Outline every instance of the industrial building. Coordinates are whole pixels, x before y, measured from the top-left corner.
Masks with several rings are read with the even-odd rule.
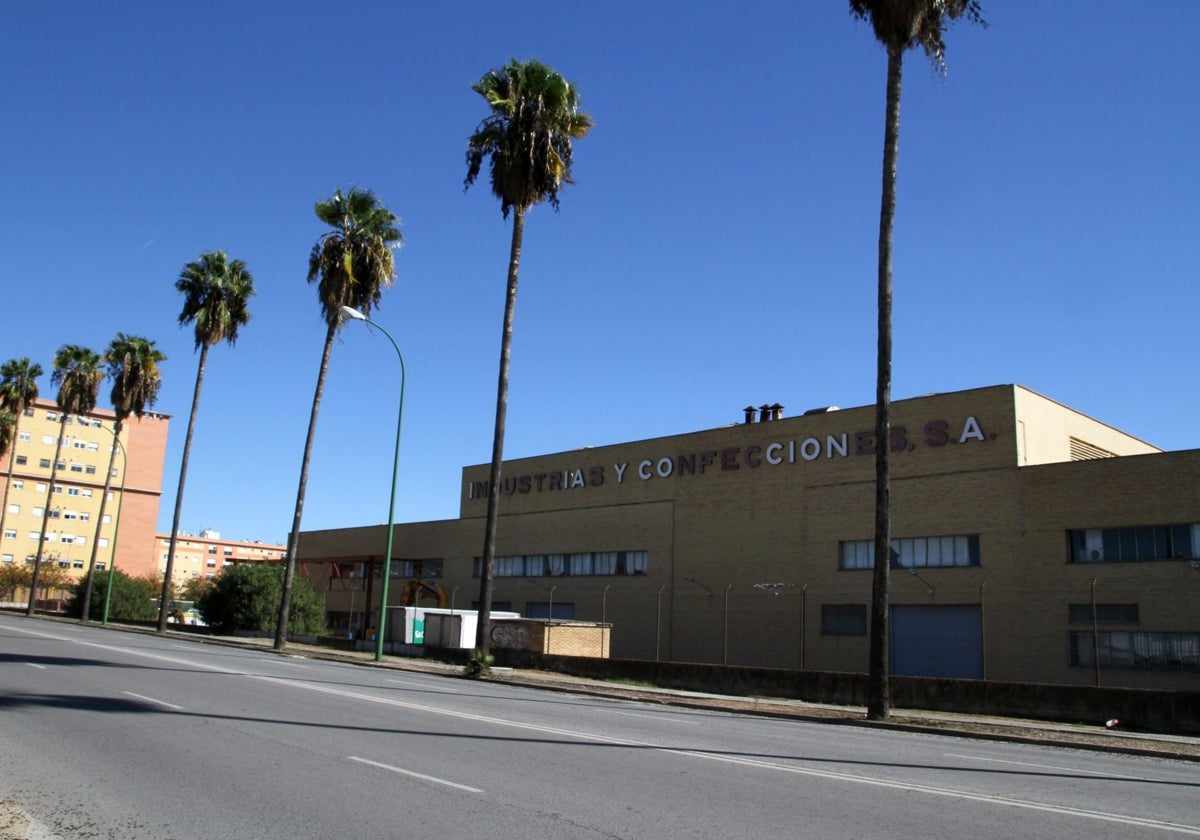
[[[892,482],[891,665],[892,673],[1008,681],[1197,690],[1200,678],[1200,450],[1167,452],[1021,386],[1001,385],[895,401],[892,407]],[[728,425],[678,435],[505,461],[502,479],[493,608],[535,617],[611,624],[611,656],[838,672],[866,672],[873,552],[875,406],[814,409],[789,417],[775,404],[733,411]],[[489,467],[464,467],[458,519],[396,525],[389,604],[422,595],[405,584],[420,580],[459,609],[477,600]],[[359,633],[377,620],[385,525],[303,533],[298,558],[325,598],[332,628]]]

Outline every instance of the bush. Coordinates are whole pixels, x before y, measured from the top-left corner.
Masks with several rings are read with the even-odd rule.
[[[120,621],[150,621],[158,617],[154,600],[159,594],[159,584],[152,577],[132,578],[117,569],[112,572],[113,592],[109,607],[109,619]],[[109,572],[95,572],[89,613],[90,619],[100,621],[103,617],[109,582]],[[77,617],[82,616],[82,600],[86,582],[85,578],[74,584],[65,607],[68,616]]]
[[[201,594],[196,605],[204,621],[218,633],[229,633],[236,630],[274,633],[282,596],[284,569],[281,563],[239,564],[228,568],[218,577],[213,586]],[[302,635],[321,635],[324,631],[324,605],[307,578],[295,576],[289,613],[288,633]]]

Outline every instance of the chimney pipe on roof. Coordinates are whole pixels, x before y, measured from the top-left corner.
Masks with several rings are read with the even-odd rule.
[[[756,410],[754,406],[748,406],[743,409],[745,416],[744,424],[751,424],[756,422],[756,416],[755,414]]]

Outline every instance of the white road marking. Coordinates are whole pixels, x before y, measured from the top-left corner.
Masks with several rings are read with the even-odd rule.
[[[390,771],[395,773],[473,793],[483,793],[484,790],[447,780],[423,774],[386,764],[355,756],[347,756],[348,760]]]
[[[449,688],[437,686],[410,680],[390,679],[384,679],[385,683],[404,685],[418,687],[422,689],[450,693],[460,693],[460,689]]]
[[[998,805],[1170,832],[1200,837],[1200,827],[1106,812],[1053,805],[999,795],[980,793],[802,767],[665,746],[658,744],[527,723],[468,712],[456,711],[388,698],[383,698],[328,686],[245,672],[230,668],[142,651],[63,637],[20,628],[11,628],[22,632],[78,644],[230,675],[237,675],[278,685],[334,695],[367,702],[409,709],[483,723],[602,743],[649,748],[665,753],[811,777]]]
[[[660,722],[667,720],[676,723],[691,725],[698,725],[699,722],[694,720],[686,720],[676,715],[653,715],[608,709],[607,712],[610,714],[648,719]]]
[[[182,711],[184,707],[176,705],[170,703],[146,696],[127,691],[124,691],[123,694],[150,703],[168,708],[175,711]]]
[[[24,664],[26,664],[37,669],[46,670],[47,666],[38,663],[28,662]]]
[[[960,754],[944,754],[948,757],[977,761],[1012,765],[1031,768],[1090,775],[1092,776],[1122,779],[1133,781],[1161,781],[1150,777],[1141,777],[1124,774],[1118,774],[1095,771],[1079,768],[1023,762]]]

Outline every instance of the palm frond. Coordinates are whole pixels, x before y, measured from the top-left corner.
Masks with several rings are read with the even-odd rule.
[[[504,67],[490,70],[471,87],[483,97],[491,110],[468,139],[464,188],[469,188],[478,177],[486,159],[493,192],[500,200],[505,218],[514,206],[524,210],[544,200],[558,209],[558,192],[564,183],[573,183],[571,172],[573,140],[586,136],[593,124],[590,116],[579,111],[578,89],[557,72],[536,60],[522,62],[511,59]]]

